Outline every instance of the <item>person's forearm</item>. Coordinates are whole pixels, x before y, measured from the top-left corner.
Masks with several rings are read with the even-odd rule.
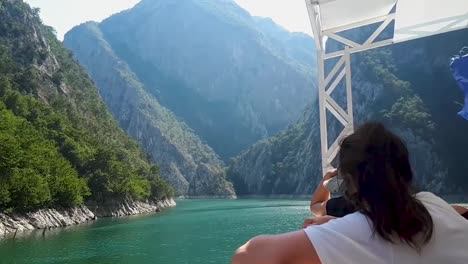
[[[312,213],[316,213],[314,211],[314,205],[321,204],[329,200],[331,195],[330,196],[330,192],[325,188],[324,184],[325,178],[322,178],[322,179],[319,183],[312,197],[310,204],[310,209]]]
[[[326,209],[326,203],[330,198],[330,192],[325,188],[324,183],[325,181],[337,176],[338,172],[336,169],[334,170],[328,171],[319,183],[312,197],[310,205],[310,211],[316,216],[322,216],[327,214]]]

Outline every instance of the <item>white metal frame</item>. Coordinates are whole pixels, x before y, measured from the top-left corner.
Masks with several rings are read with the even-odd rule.
[[[379,36],[395,18],[396,14],[392,13],[352,23],[346,25],[324,30],[322,28],[320,6],[336,0],[305,0],[307,7],[312,27],[314,38],[316,43],[318,67],[318,81],[321,145],[322,167],[324,172],[330,169],[332,163],[338,152],[340,139],[354,131],[350,54],[384,46],[413,39],[444,33],[455,30],[468,28],[468,12],[463,11],[464,6],[460,6],[457,10],[462,11],[457,13],[452,16],[425,22],[401,28],[397,28],[391,38],[383,40],[375,41]],[[364,43],[360,44],[337,34],[343,31],[366,26],[381,22],[381,24]],[[330,112],[344,127],[339,136],[335,139],[329,148],[328,144],[327,112]],[[337,103],[331,96],[332,93],[345,77],[346,83],[347,109],[346,111],[341,107]],[[345,46],[342,50],[326,53],[325,43],[328,38],[330,38],[341,43]],[[325,61],[334,58],[338,58],[338,62],[334,66],[330,73],[325,73]],[[457,5],[464,1],[450,0],[448,4]],[[400,0],[395,0],[395,6]],[[396,11],[396,5],[392,10]],[[438,1],[432,0],[433,4]],[[439,5],[441,9],[444,5]]]
[[[320,12],[320,7],[316,0],[306,0],[307,7],[316,44],[318,64],[318,79],[320,124],[322,167],[324,173],[331,168],[331,163],[338,153],[339,147],[339,141],[345,136],[351,134],[354,130],[353,108],[351,74],[351,65],[350,54],[388,45],[393,44],[393,38],[384,40],[376,41],[378,37],[396,17],[394,13],[326,30],[322,30]],[[364,43],[360,44],[338,35],[338,33],[347,30],[366,26],[379,22],[383,22]],[[329,148],[328,144],[327,112],[330,112],[344,127],[339,136],[335,139]],[[344,77],[346,81],[346,85],[347,107],[346,111],[330,96]],[[325,43],[328,37],[344,44],[345,49],[326,54]],[[340,58],[328,75],[325,71],[325,61],[333,58]]]

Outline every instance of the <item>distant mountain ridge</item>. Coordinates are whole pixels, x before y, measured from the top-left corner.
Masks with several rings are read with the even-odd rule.
[[[112,16],[101,23],[89,22],[76,27],[65,35],[64,44],[73,52],[76,59],[85,66],[97,85],[101,95],[123,129],[140,142],[155,162],[160,164],[162,174],[176,189],[179,194],[193,196],[234,196],[233,188],[226,180],[223,161],[235,155],[258,140],[279,132],[298,119],[302,110],[315,96],[315,83],[313,79],[315,56],[313,39],[304,34],[287,32],[269,19],[253,17],[231,0],[198,1],[144,0],[131,9]]]
[[[141,82],[148,93],[156,97],[161,104],[169,109],[184,122],[225,160],[232,157],[258,140],[277,133],[298,119],[305,106],[314,99],[315,93],[314,71],[315,57],[313,39],[304,34],[288,32],[270,21],[253,17],[231,0],[197,1],[193,0],[181,1],[160,0],[156,1],[144,0],[131,9],[112,16],[99,24],[103,37],[121,59],[125,61]],[[65,43],[70,43],[66,36]]]

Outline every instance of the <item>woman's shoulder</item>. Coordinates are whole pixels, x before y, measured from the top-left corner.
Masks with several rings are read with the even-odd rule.
[[[418,200],[425,201],[423,200],[438,201],[443,201],[443,199],[431,192],[423,191],[424,192],[419,192],[415,194],[415,196]]]
[[[421,201],[428,210],[431,208],[436,208],[444,210],[454,211],[451,205],[449,204],[444,200],[438,196],[430,192],[420,192],[415,195],[415,197],[420,201]]]
[[[383,263],[381,260],[390,259],[392,252],[389,248],[388,242],[383,241],[379,236],[374,235],[371,222],[364,214],[357,212],[343,217],[332,220],[325,224],[318,226],[310,226],[304,230],[323,263]]]
[[[319,226],[312,226],[305,230],[310,232],[315,232],[332,234],[336,234],[353,239],[357,239],[361,240],[363,238],[367,239],[372,236],[373,232],[372,227],[372,222],[363,214],[359,212],[354,213],[350,214],[343,217],[334,219],[326,223]]]
[[[447,203],[446,201],[434,194],[429,192],[423,192],[416,194],[416,198],[423,203],[425,207],[429,212],[433,220],[435,227],[443,229],[447,226],[455,227],[459,225],[463,226],[464,229],[468,226],[468,222],[460,216],[460,213],[455,210],[453,206]]]

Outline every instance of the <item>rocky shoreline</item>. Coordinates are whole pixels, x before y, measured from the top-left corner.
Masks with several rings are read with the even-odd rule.
[[[181,196],[177,197],[177,199],[181,199],[196,200],[203,200],[205,199],[210,200],[214,199],[214,200],[218,199],[223,200],[230,200],[237,199],[238,197],[238,196],[234,194],[235,195],[206,195],[188,196]]]
[[[16,233],[41,229],[48,229],[60,227],[64,227],[81,224],[96,220],[99,217],[118,217],[152,213],[159,212],[164,208],[173,207],[177,205],[173,199],[168,199],[157,202],[148,202],[126,201],[122,203],[111,203],[99,206],[95,204],[88,204],[84,206],[66,209],[42,209],[32,212],[21,214],[7,214],[0,211],[0,239],[12,234],[16,237]]]
[[[276,200],[274,199],[282,200],[280,199],[299,200],[310,200],[312,196],[312,194],[308,195],[239,195],[238,194],[237,199],[269,199]]]

